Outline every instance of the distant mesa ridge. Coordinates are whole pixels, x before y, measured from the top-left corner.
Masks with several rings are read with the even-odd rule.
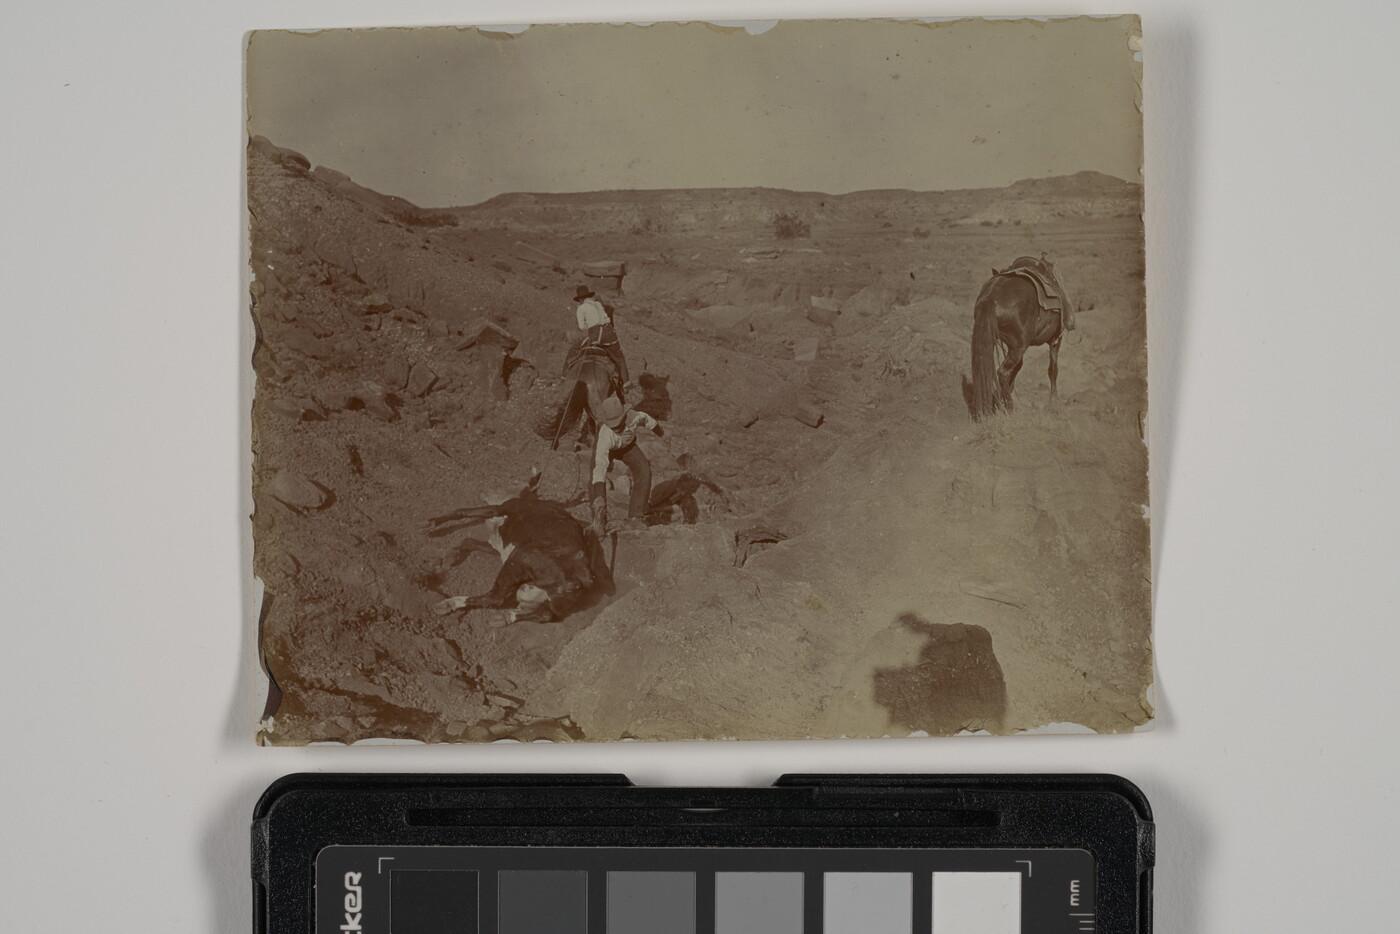
[[[944,190],[892,189],[864,189],[840,194],[759,186],[747,187],[649,189],[623,189],[575,192],[506,192],[476,204],[446,209],[459,211],[544,204],[579,205],[620,202],[678,202],[723,199],[784,198],[817,199],[837,202],[917,197],[927,195],[954,195],[996,192],[1078,195],[1130,195],[1141,192],[1142,185],[1094,171],[1083,171],[1069,175],[1022,179],[1002,188],[987,188]]]
[[[341,171],[324,166],[311,167],[307,157],[255,135],[249,145],[290,171],[306,174],[342,194],[411,225],[481,227],[554,227],[591,223],[599,230],[658,231],[769,223],[778,211],[797,211],[817,223],[878,219],[969,224],[1033,223],[1056,217],[1129,215],[1141,211],[1142,185],[1095,171],[1020,180],[1006,187],[939,191],[903,189],[869,189],[840,194],[761,187],[648,189],[569,192],[506,192],[473,205],[423,208],[400,196],[384,194],[360,184]]]

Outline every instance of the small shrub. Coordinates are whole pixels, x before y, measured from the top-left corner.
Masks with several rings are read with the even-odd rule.
[[[667,229],[666,225],[655,221],[649,216],[643,218],[638,222],[633,225],[629,232],[634,236],[645,236],[665,233]]]
[[[917,239],[928,239],[931,235],[931,230],[915,227],[912,232],[913,237]]]
[[[411,228],[416,227],[432,228],[451,227],[457,227],[459,223],[458,219],[449,212],[411,207],[400,207],[392,213],[404,225]]]
[[[806,238],[810,236],[810,224],[804,220],[796,212],[779,212],[774,217],[773,226],[776,239],[793,239]]]

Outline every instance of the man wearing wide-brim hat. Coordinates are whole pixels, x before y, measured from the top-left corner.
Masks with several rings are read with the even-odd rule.
[[[606,479],[608,470],[613,460],[620,460],[627,466],[631,479],[628,518],[621,528],[643,528],[651,491],[651,464],[637,443],[637,432],[654,430],[658,424],[651,415],[628,407],[613,396],[601,402],[597,416],[599,424],[595,450],[590,497],[593,521],[599,531],[606,529]]]

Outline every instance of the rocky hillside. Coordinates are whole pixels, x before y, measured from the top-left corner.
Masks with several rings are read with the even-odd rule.
[[[1037,225],[1060,220],[1123,217],[1140,217],[1143,209],[1143,187],[1101,173],[1085,171],[1069,176],[1023,180],[995,193],[986,205],[957,223],[989,226],[1030,224]]]
[[[364,188],[262,139],[249,148],[255,347],[255,570],[267,589],[262,625],[265,662],[282,692],[261,739],[284,744],[387,736],[427,740],[773,737],[1015,731],[1063,721],[1114,731],[1144,723],[1150,671],[1145,453],[1137,428],[1145,406],[1141,225],[1100,212],[1092,229],[958,227],[1000,194],[826,196],[763,191],[507,195],[475,208],[432,212]],[[584,465],[567,442],[554,452],[530,428],[565,393],[560,366],[575,335],[570,297],[577,282],[590,282],[614,305],[623,347],[642,384],[636,402],[662,422],[650,452],[657,479],[651,528],[617,536],[615,598],[557,624],[506,624],[499,610],[438,618],[428,608],[444,596],[485,591],[499,562],[423,533],[428,518],[511,495],[538,469],[544,496],[577,503]],[[1016,414],[974,427],[960,396],[972,302],[989,266],[1048,249],[1078,292],[1098,299],[1061,352],[1061,406],[1045,407],[1044,350],[1028,355]],[[769,212],[799,203],[812,228],[804,235],[778,239]],[[625,509],[625,475],[616,479],[614,511]]]

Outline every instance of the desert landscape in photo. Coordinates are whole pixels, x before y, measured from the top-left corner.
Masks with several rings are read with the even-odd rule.
[[[993,187],[657,187],[587,190],[506,190],[472,203],[418,203],[405,190],[378,190],[346,164],[323,164],[275,135],[252,134],[247,151],[252,320],[255,573],[264,586],[259,648],[273,687],[258,738],[273,745],[386,738],[444,741],[779,739],[1079,729],[1126,732],[1150,723],[1152,669],[1142,185],[1095,169],[1027,176]],[[504,608],[440,612],[443,599],[489,591],[502,563],[481,527],[432,536],[433,519],[514,497],[527,487],[587,522],[586,438],[544,439],[536,426],[570,391],[564,359],[578,339],[572,296],[585,284],[608,304],[635,384],[626,401],[658,422],[643,444],[654,478],[645,527],[613,530],[601,539],[613,586],[561,621],[514,621]],[[1045,346],[1028,348],[1010,409],[973,421],[964,391],[976,298],[994,270],[1042,253],[1055,262],[1080,309],[1059,350],[1058,399],[1050,400]],[[609,512],[626,515],[629,473],[617,464],[609,475]]]

